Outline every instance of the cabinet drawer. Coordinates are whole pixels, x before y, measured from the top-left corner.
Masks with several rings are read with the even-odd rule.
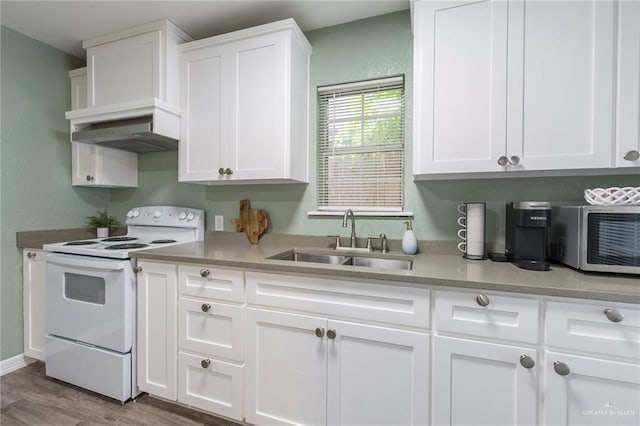
[[[216,268],[205,265],[179,265],[178,269],[179,277],[179,291],[181,295],[207,298],[242,303],[244,298],[244,276],[242,271],[228,269]]]
[[[304,276],[283,275],[253,272],[247,272],[247,302],[255,304],[342,317],[423,328],[429,328],[429,290],[401,285],[391,285],[350,281],[338,278],[327,279]]]
[[[459,292],[437,291],[435,295],[435,314],[434,318],[436,330],[441,331],[530,343],[534,343],[538,341],[539,302],[535,300],[477,292]]]
[[[239,420],[243,419],[243,398],[244,366],[237,365],[180,352],[178,358],[178,401],[214,414],[218,414]]]
[[[243,338],[244,322],[243,307],[234,306],[180,297],[179,302],[179,347],[183,350],[193,351],[212,356],[237,361],[243,361]]]
[[[580,303],[548,302],[546,306],[545,337],[546,335],[546,345],[578,351],[584,351],[632,358],[637,360],[640,355],[640,309],[635,306],[603,302],[591,303]]]

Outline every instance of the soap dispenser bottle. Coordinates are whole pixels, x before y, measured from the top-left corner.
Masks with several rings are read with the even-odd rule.
[[[405,221],[406,229],[402,239],[402,247],[403,253],[408,254],[415,254],[417,251],[417,241],[416,237],[412,228],[412,221]]]

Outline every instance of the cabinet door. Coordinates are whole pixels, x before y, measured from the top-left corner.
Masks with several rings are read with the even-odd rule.
[[[322,318],[261,310],[248,307],[247,312],[246,395],[246,421],[255,424],[298,424],[319,425],[326,424],[326,413],[327,347],[326,338],[315,336],[316,329],[320,329],[324,335],[327,325],[327,320]]]
[[[198,356],[180,352],[179,357],[179,378],[178,401],[214,414],[226,416],[238,420],[243,420],[243,367],[238,365],[210,359],[204,356]]]
[[[243,308],[239,306],[234,306],[181,297],[179,303],[179,345],[181,349],[203,353],[239,362],[243,361],[243,347],[244,333]]]
[[[428,423],[429,341],[429,334],[330,320],[327,331],[329,367],[327,400],[327,424],[334,425],[374,424],[379,425],[424,425]]]
[[[76,69],[69,72],[71,87],[71,110],[75,110],[82,109],[87,107],[87,74],[86,67],[84,68]]]
[[[507,1],[462,1],[428,2],[415,2],[414,13],[414,174],[427,174],[457,172],[502,171],[497,162],[498,158],[504,155],[506,142]]]
[[[432,403],[433,415],[433,424],[444,425],[536,425],[538,368],[537,358],[535,350],[513,346],[437,336],[434,339],[434,358]],[[525,368],[520,361],[522,355],[529,357],[536,365],[530,368]]]
[[[229,178],[229,176],[217,173],[219,168],[231,167],[221,158],[222,146],[231,142],[228,132],[233,111],[229,104],[232,93],[228,84],[230,63],[225,46],[215,46],[208,48],[182,53],[179,58],[180,70],[181,120],[181,134],[179,154],[179,180],[184,181],[205,181]]]
[[[161,31],[152,31],[147,33],[91,47],[87,49],[88,106],[92,107],[115,104],[143,99],[156,98],[164,99],[165,94],[161,92],[160,71],[160,49],[163,44]]]
[[[137,187],[137,155],[136,153],[105,147],[98,146],[90,144],[71,142],[72,148],[72,185],[77,186],[125,187]]]
[[[137,363],[137,378],[139,390],[170,400],[176,400],[177,394],[177,276],[176,265],[144,261],[140,261],[137,266],[142,269],[138,274],[137,311],[137,340],[138,344]]]
[[[640,421],[640,365],[552,352],[547,352],[545,364],[544,415],[545,425],[555,425],[638,425]],[[564,375],[557,374],[554,364],[561,361],[568,369],[568,374]]]
[[[24,355],[44,361],[45,332],[45,268],[46,264],[43,251],[34,249],[25,249],[23,252],[23,309],[24,331]]]
[[[509,2],[509,32],[507,156],[519,156],[520,162],[509,170],[552,170],[611,167],[613,140],[615,48],[615,2],[593,0],[567,1],[537,1],[518,0]]]
[[[615,162],[617,167],[640,167],[640,34],[640,2],[635,1],[620,1],[618,5],[618,73],[617,110],[617,124]]]
[[[290,55],[286,54],[287,41],[285,31],[238,41],[229,46],[232,51],[233,71],[228,82],[235,95],[225,107],[236,112],[232,122],[228,124],[231,132],[230,137],[222,147],[223,155],[227,162],[219,167],[232,169],[231,179],[263,179],[288,177],[289,171],[285,169],[285,158],[289,141],[286,128],[292,125],[285,117],[288,99],[284,96],[290,88],[285,82],[291,78]]]

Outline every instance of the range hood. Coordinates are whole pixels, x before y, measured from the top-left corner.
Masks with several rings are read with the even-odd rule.
[[[96,123],[86,126],[80,130],[73,132],[71,136],[72,141],[99,145],[122,150],[140,153],[147,152],[151,152],[177,149],[177,139],[172,138],[158,133],[154,133],[152,116]]]
[[[71,141],[98,145],[128,151],[140,153],[170,150],[177,150],[180,133],[180,115],[178,111],[157,99],[147,99],[139,101],[135,101],[113,105],[96,107],[67,111],[65,117],[70,120],[71,128]]]

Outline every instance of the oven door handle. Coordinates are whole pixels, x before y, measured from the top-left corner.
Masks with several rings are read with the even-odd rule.
[[[84,256],[77,256],[52,253],[46,255],[46,262],[69,267],[77,267],[104,270],[124,270],[130,263],[126,261],[110,259],[93,258]]]

